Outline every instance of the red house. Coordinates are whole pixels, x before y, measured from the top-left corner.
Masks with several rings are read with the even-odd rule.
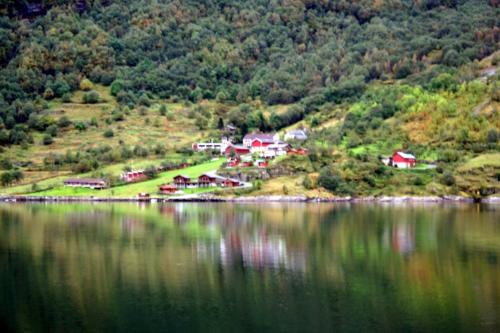
[[[226,187],[239,187],[241,185],[239,181],[234,179],[226,178],[223,182],[223,186]]]
[[[407,153],[397,151],[393,154],[391,163],[393,167],[400,168],[411,168],[415,167],[416,163],[416,159],[414,155]]]
[[[216,186],[222,184],[224,180],[224,178],[213,173],[204,173],[198,177],[198,186],[203,187]]]
[[[171,185],[165,184],[159,187],[159,190],[161,194],[171,194],[176,192],[177,191],[177,187],[175,185]]]
[[[147,178],[146,176],[142,170],[140,170],[136,171],[124,172],[121,177],[125,182],[133,182],[146,179]]]
[[[243,155],[248,154],[250,153],[250,149],[247,147],[239,145],[231,145],[226,148],[225,153],[226,156],[230,156],[233,151],[235,155]]]
[[[174,184],[179,188],[186,187],[190,185],[191,185],[191,178],[183,175],[178,175],[174,177]]]

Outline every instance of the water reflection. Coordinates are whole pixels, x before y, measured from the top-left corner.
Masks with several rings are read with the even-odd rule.
[[[0,205],[0,327],[12,331],[72,331],[76,330],[121,331],[156,331],[160,330],[201,331],[388,331],[491,332],[500,330],[500,209],[492,206],[452,205],[420,205],[410,206],[382,205],[272,204],[260,206],[253,204],[204,204],[180,203],[160,205],[140,204],[68,204]]]

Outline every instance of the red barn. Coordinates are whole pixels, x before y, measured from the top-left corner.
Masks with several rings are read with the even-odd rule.
[[[416,163],[416,159],[414,155],[398,151],[397,151],[393,154],[392,159],[392,166],[396,167],[397,168],[411,168],[415,167]]]

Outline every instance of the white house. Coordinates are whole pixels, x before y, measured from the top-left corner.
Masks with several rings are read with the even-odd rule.
[[[217,151],[221,154],[225,153],[227,147],[231,145],[231,139],[227,138],[228,137],[223,137],[220,142],[213,142],[213,139],[209,142],[204,142],[194,143],[191,148],[195,151],[205,151],[210,149],[216,151]]]
[[[300,129],[296,130],[292,130],[285,133],[284,139],[285,141],[294,140],[306,140],[308,137],[305,131]]]

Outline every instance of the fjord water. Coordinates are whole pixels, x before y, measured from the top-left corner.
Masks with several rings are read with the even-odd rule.
[[[338,332],[500,332],[500,207],[475,205],[439,205],[219,204],[180,203],[163,205],[123,204],[0,204],[0,327],[1,331],[47,332],[112,331],[135,332],[171,331],[232,332],[306,332],[315,331]]]

